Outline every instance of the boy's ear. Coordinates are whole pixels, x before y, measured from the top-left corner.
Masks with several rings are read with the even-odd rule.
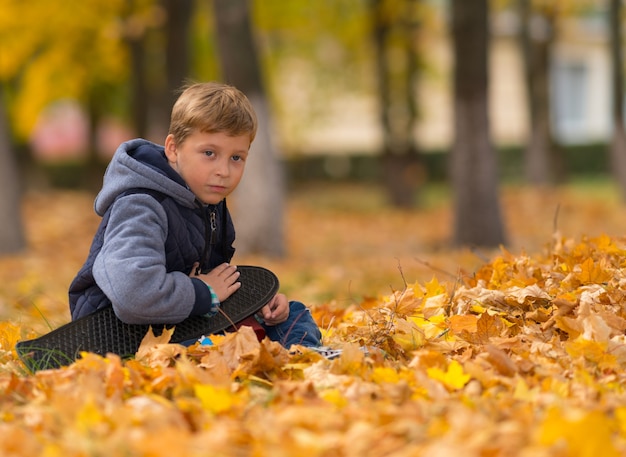
[[[172,162],[176,161],[177,152],[177,148],[175,140],[173,134],[168,134],[165,140],[164,149],[165,147],[165,153],[168,161]]]

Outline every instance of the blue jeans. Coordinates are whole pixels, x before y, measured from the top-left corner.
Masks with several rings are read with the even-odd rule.
[[[289,301],[290,310],[288,318],[285,322],[274,326],[271,326],[261,323],[266,332],[266,334],[272,341],[276,341],[288,349],[292,344],[301,345],[307,347],[314,347],[321,346],[321,333],[319,328],[313,319],[309,310],[303,303],[296,301]]]

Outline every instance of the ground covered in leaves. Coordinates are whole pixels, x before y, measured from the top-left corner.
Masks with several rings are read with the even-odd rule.
[[[133,360],[87,355],[69,367],[29,374],[13,352],[15,341],[44,332],[67,321],[66,288],[84,257],[96,222],[90,211],[92,196],[68,193],[28,196],[25,208],[30,247],[24,254],[0,261],[0,456],[172,456],[415,456],[617,456],[626,454],[626,239],[621,236],[624,221],[623,210],[616,201],[562,188],[548,192],[508,190],[503,198],[511,240],[509,248],[491,252],[453,251],[445,248],[451,218],[445,202],[411,214],[367,206],[367,190],[347,190],[346,202],[357,194],[361,206],[348,210],[337,197],[331,204],[320,204],[320,193],[293,196],[289,211],[289,259],[263,263],[277,272],[289,296],[307,301],[324,332],[325,344],[344,350],[340,358],[328,360],[303,348],[285,349],[271,341],[258,342],[250,330],[213,338],[215,345],[186,348],[150,336]],[[238,263],[257,263],[260,259],[248,258]]]

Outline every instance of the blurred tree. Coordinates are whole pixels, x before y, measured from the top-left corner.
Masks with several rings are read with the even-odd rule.
[[[218,48],[224,81],[235,86],[248,96],[258,116],[259,126],[256,138],[251,148],[244,178],[238,188],[235,209],[237,233],[237,249],[244,253],[259,253],[275,256],[282,256],[285,252],[283,222],[285,191],[283,171],[271,138],[271,118],[264,88],[263,78],[250,17],[250,2],[246,0],[213,0]]]
[[[373,65],[374,52],[371,28],[370,0],[289,0],[255,0],[253,14],[262,65],[265,70],[266,93],[271,99],[276,126],[281,133],[280,139],[286,153],[297,154],[303,150],[301,139],[311,139],[311,129],[320,126],[337,128],[336,119],[354,111],[355,104],[346,105],[346,100],[355,100],[359,103],[366,102],[368,109],[370,100],[376,96],[376,78]],[[313,148],[322,143],[316,140],[312,142]],[[349,130],[350,124],[343,127]]]
[[[96,127],[104,114],[116,111],[115,103],[122,105],[126,97],[120,95],[129,73],[127,49],[124,43],[124,35],[129,30],[140,31],[159,22],[158,10],[153,7],[154,0],[135,0],[136,9],[128,11],[126,2],[119,0],[93,0],[89,2],[72,1],[57,3],[41,0],[25,2],[18,0],[0,0],[0,40],[2,47],[0,54],[0,81],[5,95],[11,103],[5,106],[7,118],[5,126],[17,145],[25,145],[41,111],[52,102],[64,99],[73,99],[83,103],[90,120],[90,136],[88,146],[88,172],[83,174],[85,182],[93,186],[100,182],[101,168],[95,168],[98,161],[96,153]],[[8,191],[1,194],[4,208],[19,207],[19,201],[9,201],[17,196],[15,192]],[[10,233],[9,224],[15,222],[14,218],[1,218],[2,233]],[[18,174],[10,172],[11,180],[18,180]],[[11,170],[8,160],[3,172]],[[3,153],[8,154],[12,148],[3,148]]]
[[[450,167],[455,203],[454,244],[461,245],[496,246],[505,242],[505,236],[502,222],[498,196],[498,170],[495,151],[491,143],[488,113],[488,73],[489,9],[488,0],[451,0],[453,52],[455,65],[454,72],[454,125],[455,135],[452,149]]]
[[[380,119],[383,133],[383,149],[381,159],[384,185],[394,206],[408,208],[413,206],[416,192],[424,176],[415,135],[415,131],[418,115],[416,104],[417,96],[418,58],[419,0],[370,0],[373,22],[372,30],[375,44],[376,72],[378,79],[378,91]]]
[[[612,83],[613,89],[612,100],[613,116],[612,114],[613,126],[613,132],[610,147],[611,170],[619,186],[622,200],[626,202],[626,134],[624,126],[624,86],[623,55],[623,46],[622,42],[623,30],[622,24],[623,16],[622,0],[609,0],[609,7],[608,12],[610,36],[610,49],[612,72]]]
[[[520,20],[519,38],[523,59],[529,117],[529,136],[524,156],[526,180],[531,184],[550,185],[565,179],[565,168],[563,153],[554,136],[551,115],[550,67],[552,63],[552,51],[556,38],[556,19],[559,12],[560,2],[553,2],[526,0],[518,0],[518,8]]]
[[[167,130],[173,95],[168,94],[170,73],[167,67],[175,48],[182,55],[181,60],[174,59],[174,63],[183,64],[187,55],[187,49],[181,50],[177,46],[185,44],[184,39],[188,30],[180,30],[184,25],[177,20],[179,14],[184,16],[188,0],[180,1],[181,12],[171,12],[172,5],[166,0],[128,0],[123,3],[118,20],[124,47],[128,55],[127,60],[130,69],[127,81],[129,94],[125,108],[130,114],[131,123],[136,136],[148,139],[156,142],[163,141]],[[173,38],[172,33],[180,33],[181,37]],[[188,66],[183,66],[180,71],[184,72],[188,71]],[[172,19],[169,14],[175,14]]]
[[[28,48],[28,43],[17,43],[17,39],[25,29],[19,21],[9,19],[10,15],[14,14],[18,6],[15,1],[1,0],[0,7],[3,12],[0,16],[0,42],[3,43],[0,53],[0,195],[0,255],[18,252],[25,247],[26,243],[21,212],[21,178],[15,155],[13,138],[8,111],[8,98],[10,94],[11,83],[15,80],[15,76],[18,71],[17,59],[7,51],[16,48],[19,55],[23,47]],[[4,38],[14,37],[11,41],[4,41]]]
[[[190,71],[191,51],[191,38],[189,32],[191,21],[191,16],[194,10],[194,0],[162,0],[163,2],[167,19],[165,23],[166,33],[166,58],[167,90],[168,96],[166,102],[166,107],[171,107],[178,97],[177,92],[189,76]]]
[[[0,86],[0,183],[1,188],[0,197],[0,255],[15,253],[25,247],[25,239],[21,213],[21,181],[13,150],[9,126],[7,120],[4,98],[4,89]]]
[[[148,138],[149,122],[149,117],[151,101],[148,79],[148,75],[149,69],[147,65],[146,48],[146,37],[145,28],[139,26],[135,24],[133,12],[134,4],[132,0],[127,3],[127,12],[122,16],[123,30],[123,37],[128,50],[130,67],[129,78],[130,91],[129,104],[129,109],[131,114],[135,135],[142,138]]]
[[[169,115],[181,88],[191,76],[192,22],[195,4],[194,0],[133,0],[127,2],[123,17],[125,42],[129,49],[131,69],[130,75],[130,107],[136,136],[159,142],[163,142],[169,127]]]
[[[166,30],[166,63],[167,85],[167,97],[165,101],[166,108],[171,108],[178,96],[177,92],[190,75],[190,54],[191,46],[190,29],[192,14],[194,11],[194,0],[162,0],[167,18],[165,26]]]
[[[26,141],[41,111],[52,102],[63,99],[76,99],[86,104],[92,97],[91,93],[100,93],[107,88],[116,88],[128,76],[127,55],[122,38],[120,19],[125,1],[95,0],[88,2],[69,1],[57,4],[44,0],[34,0],[27,2],[16,0],[1,0],[2,14],[0,31],[3,65],[0,76],[3,81],[11,81],[14,89],[11,101],[10,121],[18,141]]]

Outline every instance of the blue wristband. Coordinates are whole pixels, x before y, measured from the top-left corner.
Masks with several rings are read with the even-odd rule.
[[[220,306],[220,302],[217,295],[214,290],[211,286],[207,284],[211,297],[211,302],[210,311],[204,315],[207,317],[211,317],[215,315],[218,311]]]

